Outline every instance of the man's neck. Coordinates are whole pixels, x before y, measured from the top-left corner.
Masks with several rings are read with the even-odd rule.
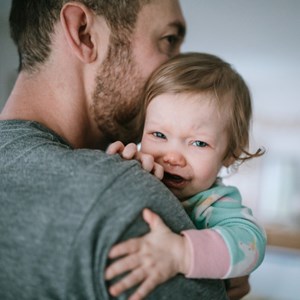
[[[100,148],[99,142],[99,132],[94,123],[90,118],[86,97],[81,90],[81,84],[73,78],[74,82],[65,82],[63,78],[59,78],[59,74],[53,78],[49,73],[42,72],[32,75],[22,72],[19,75],[12,92],[3,110],[0,115],[0,120],[9,119],[29,120],[36,121],[51,129],[70,143],[75,148]]]

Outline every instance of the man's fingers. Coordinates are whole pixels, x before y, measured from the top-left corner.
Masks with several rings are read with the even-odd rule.
[[[136,268],[140,265],[140,260],[138,256],[134,255],[130,255],[123,258],[121,258],[114,262],[106,269],[105,276],[106,280],[110,280],[115,277],[124,273],[128,271],[130,271]]]
[[[119,281],[113,285],[109,288],[109,293],[110,291],[111,295],[116,296],[120,294],[126,290],[138,284],[145,279],[146,274],[142,268],[137,268],[124,277]]]

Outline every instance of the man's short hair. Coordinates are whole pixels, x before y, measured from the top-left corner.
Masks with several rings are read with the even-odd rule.
[[[64,4],[70,1],[68,0],[13,0],[9,19],[10,25],[11,36],[17,46],[19,55],[19,70],[34,71],[49,58],[51,50],[51,36],[54,31],[54,25],[59,19],[61,10]],[[128,37],[133,29],[139,12],[142,6],[152,0],[74,0],[85,5],[99,15],[103,15],[107,22],[114,36],[120,39]]]

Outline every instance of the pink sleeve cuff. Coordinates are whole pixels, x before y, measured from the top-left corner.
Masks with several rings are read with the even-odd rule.
[[[229,270],[230,266],[230,255],[224,240],[223,239],[220,234],[212,229],[196,230],[194,229],[181,232],[187,239],[189,245],[191,258],[191,262],[188,274],[186,274],[186,277],[191,278],[223,278]]]

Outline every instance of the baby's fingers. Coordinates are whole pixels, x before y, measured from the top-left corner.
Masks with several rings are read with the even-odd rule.
[[[154,166],[152,171],[153,175],[159,179],[160,180],[162,180],[164,175],[164,169],[160,164],[156,163],[154,163]]]
[[[114,245],[111,249],[108,256],[110,257],[108,258],[116,258],[125,255],[129,255],[127,254],[133,253],[139,250],[140,245],[139,238],[134,238],[136,239],[131,239],[127,241]]]
[[[155,162],[154,164],[154,159],[152,155],[147,154],[143,153],[139,153],[139,159],[141,163],[143,169],[144,169],[149,172],[151,172],[153,170],[154,166]]]
[[[130,255],[123,258],[121,258],[114,262],[106,269],[105,274],[105,278],[106,280],[110,280],[117,276],[129,271],[136,269],[139,265],[140,261],[137,255]]]
[[[124,277],[119,281],[110,287],[109,290],[110,294],[114,296],[117,296],[126,290],[131,288],[138,284],[145,279],[146,274],[143,270],[142,268],[137,268],[139,269],[136,269]]]
[[[143,211],[143,218],[145,221],[150,227],[151,231],[169,232],[170,230],[158,214],[154,213],[154,212],[147,208],[146,207]]]
[[[122,152],[124,148],[124,144],[122,142],[118,141],[115,142],[109,145],[106,151],[107,154],[111,155],[115,154],[120,153]]]
[[[154,277],[149,277],[144,281],[142,283],[137,289],[134,294],[129,297],[129,300],[141,300],[145,298],[160,282],[157,282]]]
[[[137,149],[137,145],[133,143],[128,143],[130,144],[127,144],[122,152],[122,157],[125,159],[134,159],[138,151]]]

